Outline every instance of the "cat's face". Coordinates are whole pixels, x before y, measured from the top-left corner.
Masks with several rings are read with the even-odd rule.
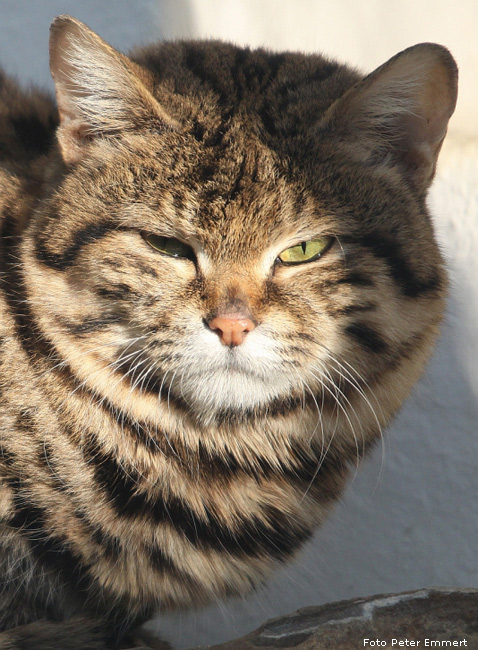
[[[50,306],[61,320],[66,308],[73,313],[66,318],[81,340],[81,322],[89,347],[108,345],[97,352],[111,363],[125,362],[117,368],[141,388],[161,391],[164,400],[172,395],[191,404],[192,409],[250,407],[267,403],[271,398],[302,394],[305,382],[315,385],[314,374],[322,375],[321,367],[334,367],[328,359],[339,353],[340,330],[335,313],[341,306],[351,288],[340,284],[341,298],[331,299],[330,277],[345,277],[344,252],[335,220],[301,186],[283,178],[273,156],[250,140],[244,151],[222,151],[205,172],[205,159],[212,156],[201,143],[185,136],[180,145],[153,134],[145,147],[143,138],[131,137],[127,152],[111,151],[112,164],[99,164],[93,179],[89,168],[75,170],[56,199],[59,213],[42,229],[40,251],[66,251],[81,243],[64,262],[62,298]],[[219,312],[247,313],[254,326],[239,345],[227,345],[209,323]],[[322,243],[323,257],[318,254],[309,262],[291,264],[280,260],[286,251],[312,239]],[[104,146],[98,154],[104,161]],[[60,252],[57,267],[63,265]]]
[[[363,242],[402,239],[408,258],[419,258],[433,248],[422,231],[427,227],[412,204],[403,196],[399,215],[395,206],[376,196],[379,177],[362,178],[359,191],[349,184],[351,171],[346,167],[334,183],[338,197],[327,184],[330,165],[315,165],[315,184],[328,187],[323,193],[314,192],[313,183],[291,167],[287,176],[269,153],[249,139],[246,150],[225,154],[202,175],[197,173],[207,155],[200,144],[185,136],[180,147],[158,135],[149,137],[130,136],[126,151],[110,148],[111,159],[105,162],[105,145],[98,149],[98,159],[93,153],[87,166],[79,166],[68,178],[52,202],[47,222],[42,222],[38,251],[58,267],[58,290],[49,306],[60,326],[73,334],[82,353],[87,349],[110,365],[112,383],[123,375],[140,390],[154,390],[165,400],[183,399],[196,411],[267,405],[271,399],[292,397],[306,399],[335,391],[341,375],[345,386],[380,372],[422,328],[424,317],[412,299],[405,299],[390,273],[389,263]],[[210,324],[215,314],[234,311],[247,314],[255,326],[239,345],[226,345]],[[307,261],[308,250],[302,251],[301,242],[315,242],[321,249]],[[281,261],[295,254],[302,261],[293,264]],[[389,232],[399,218],[403,232]],[[217,166],[231,171],[229,175],[218,176]]]
[[[344,410],[363,391],[389,391],[392,410],[417,376],[440,319],[444,281],[440,258],[423,204],[423,187],[413,187],[405,164],[371,165],[370,143],[365,141],[358,156],[356,141],[330,118],[330,125],[311,124],[293,135],[268,133],[253,108],[224,117],[224,107],[197,91],[181,103],[176,95],[160,103],[169,118],[168,128],[127,128],[110,138],[85,138],[76,125],[77,140],[71,145],[71,132],[60,137],[69,169],[32,224],[30,246],[39,261],[31,290],[48,306],[49,330],[54,332],[54,343],[88,384],[152,396],[171,407],[177,404],[204,421],[229,411],[265,412],[285,403],[311,403],[316,411],[331,401]],[[233,343],[214,323],[224,317],[247,322]],[[50,295],[40,295],[45,272],[49,274]]]

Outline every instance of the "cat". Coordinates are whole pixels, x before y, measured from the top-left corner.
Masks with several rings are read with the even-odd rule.
[[[220,42],[170,42],[138,49],[129,58],[113,49],[79,20],[61,15],[51,24],[50,57],[58,104],[41,91],[24,92],[4,74],[0,86],[1,339],[0,490],[1,549],[0,649],[112,649],[133,643],[130,633],[161,608],[190,607],[255,588],[276,567],[293,557],[339,498],[350,471],[378,439],[423,370],[438,333],[448,281],[424,200],[456,101],[457,67],[448,50],[436,44],[419,44],[404,51],[367,76],[320,56],[252,50]]]

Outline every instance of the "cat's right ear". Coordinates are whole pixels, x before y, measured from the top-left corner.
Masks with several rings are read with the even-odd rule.
[[[50,34],[50,68],[55,84],[60,120],[57,136],[63,158],[67,164],[74,164],[83,158],[91,141],[96,138],[142,128],[174,128],[174,122],[164,112],[148,88],[150,84],[147,72],[115,50],[81,22],[65,14],[56,18],[52,24]]]
[[[352,88],[330,108],[321,126],[334,137],[334,146],[339,147],[351,158],[363,165],[378,168],[386,172],[391,169],[400,170],[410,185],[420,193],[426,191],[434,175],[438,155],[446,133],[449,119],[454,111],[457,97],[457,82],[458,74],[456,64],[450,53],[443,47],[435,44],[425,43],[408,48],[391,59]]]

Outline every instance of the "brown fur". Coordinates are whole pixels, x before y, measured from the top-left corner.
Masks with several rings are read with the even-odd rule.
[[[137,51],[127,60],[76,20],[61,16],[52,26],[51,61],[60,117],[59,127],[53,103],[40,93],[24,94],[4,76],[0,88],[0,204],[2,236],[0,469],[1,575],[6,576],[0,601],[0,649],[115,648],[124,634],[159,608],[190,606],[249,590],[301,546],[340,495],[349,470],[374,442],[419,377],[436,336],[443,309],[446,280],[424,200],[456,96],[456,66],[446,49],[429,43],[408,49],[364,79],[351,70],[317,56],[252,51],[217,42],[167,43]],[[239,346],[226,348],[208,323],[231,312],[246,315],[254,327]],[[324,235],[334,242],[321,258],[291,267],[277,261],[282,250]],[[189,246],[190,257],[172,258],[149,247],[143,233],[175,238]]]

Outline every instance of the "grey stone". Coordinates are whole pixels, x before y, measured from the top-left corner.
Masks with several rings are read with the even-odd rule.
[[[464,648],[478,650],[478,590],[464,589],[431,588],[417,591],[361,598],[302,609],[294,613],[271,620],[247,636],[215,646],[209,646],[209,650],[274,650],[278,648],[296,650],[357,650],[361,647],[376,650],[386,648],[399,650],[405,648]],[[190,650],[205,650],[204,647]]]

